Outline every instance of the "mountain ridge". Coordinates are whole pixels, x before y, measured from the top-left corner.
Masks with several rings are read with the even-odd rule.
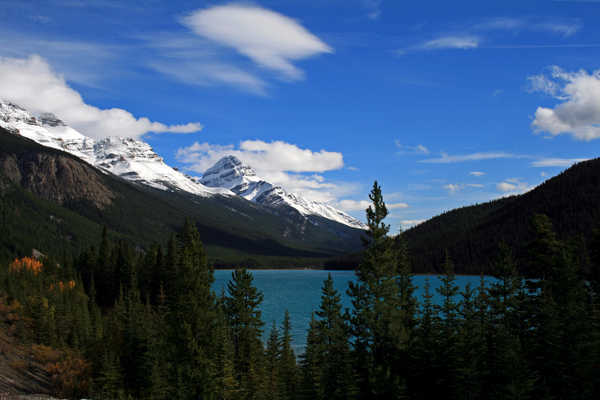
[[[459,208],[441,214],[405,231],[402,235],[407,244],[415,272],[441,272],[446,250],[455,264],[457,272],[470,274],[489,273],[498,251],[499,242],[503,242],[509,246],[522,272],[527,273],[524,261],[528,254],[528,245],[535,237],[531,222],[534,214],[544,214],[549,217],[559,237],[575,246],[581,247],[581,255],[585,258],[592,239],[593,231],[600,226],[600,158],[577,163],[526,193],[502,198],[484,203]]]
[[[241,263],[254,266],[317,265],[330,256],[344,253],[360,243],[361,231],[324,219],[316,226],[305,221],[300,225],[297,220],[280,216],[260,205],[234,196],[198,196],[182,191],[172,192],[158,189],[105,172],[69,153],[39,144],[32,140],[0,128],[0,195],[0,255],[3,259],[30,254],[32,247],[59,258],[65,252],[75,254],[95,243],[105,224],[114,237],[126,240],[143,249],[157,242],[164,242],[181,227],[186,217],[195,222],[206,246],[209,257],[216,265],[235,265]],[[101,197],[94,191],[100,191],[109,200],[104,204],[94,203]]]
[[[247,200],[261,204],[280,214],[287,215],[299,213],[299,219],[303,218],[314,224],[319,222],[313,216],[325,218],[354,228],[365,229],[364,224],[345,213],[327,204],[309,200],[297,195],[287,193],[281,186],[274,185],[257,176],[252,167],[244,166],[247,170],[240,174],[243,183],[261,186],[263,196],[259,198],[243,190],[231,191],[233,187],[225,180],[216,185],[214,180],[195,179],[166,164],[163,159],[152,148],[149,144],[137,139],[120,137],[108,137],[97,141],[84,135],[66,124],[55,115],[48,113],[43,113],[36,117],[23,108],[15,104],[0,100],[0,126],[33,140],[42,145],[69,152],[90,164],[106,172],[114,174],[130,181],[136,182],[162,190],[171,191],[184,191],[195,195],[207,197],[216,195],[227,196],[239,196]],[[224,162],[231,161],[231,157],[241,164],[235,157],[229,156],[216,163],[209,171],[221,168]],[[203,182],[210,182],[206,186]]]
[[[310,200],[293,193],[289,193],[282,187],[269,182],[265,179],[258,176],[255,170],[250,166],[245,164],[232,154],[223,157],[203,173],[200,183],[209,187],[223,187],[248,200],[273,208],[289,207],[295,210],[305,217],[316,215],[359,229],[366,229],[365,224],[325,203]]]

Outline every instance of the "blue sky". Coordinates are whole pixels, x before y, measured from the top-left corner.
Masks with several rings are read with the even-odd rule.
[[[254,166],[261,174],[291,190],[334,204],[363,219],[366,196],[375,178],[382,184],[393,230],[457,207],[528,190],[569,166],[575,160],[598,157],[600,144],[600,1],[405,2],[380,0],[297,0],[248,2],[67,0],[17,1],[0,1],[0,97],[18,102],[35,111],[52,111],[89,136],[128,135],[147,140],[168,163],[197,175],[223,154],[233,153]]]

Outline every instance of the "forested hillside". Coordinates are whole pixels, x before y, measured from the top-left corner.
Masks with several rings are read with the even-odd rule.
[[[61,256],[65,253],[76,255],[93,243],[105,225],[113,237],[127,240],[133,245],[143,249],[155,242],[164,242],[186,218],[191,218],[196,224],[206,246],[211,261],[218,264],[281,265],[316,264],[326,257],[347,251],[358,244],[361,231],[323,218],[313,218],[318,224],[288,215],[278,215],[271,210],[239,198],[225,196],[201,197],[182,192],[167,192],[131,183],[100,171],[70,154],[39,145],[27,139],[0,129],[0,227],[3,233],[0,239],[0,258],[6,260],[11,257],[30,255],[33,248],[50,255]]]
[[[591,267],[585,259],[589,256],[590,248],[599,244],[593,244],[593,231],[600,226],[600,158],[576,164],[559,175],[548,180],[533,190],[527,193],[450,211],[429,220],[403,233],[403,239],[407,242],[410,255],[415,272],[439,272],[447,251],[455,263],[457,272],[478,274],[482,272],[489,273],[492,261],[497,253],[499,243],[503,242],[511,248],[522,272],[529,273],[526,257],[528,246],[535,237],[530,223],[535,214],[544,214],[549,217],[559,237],[577,249],[584,262],[583,268],[587,270]]]
[[[352,307],[345,311],[330,275],[323,283],[321,301],[309,325],[306,347],[298,359],[292,349],[291,322],[287,314],[282,325],[265,327],[260,309],[264,294],[253,284],[252,274],[243,268],[234,271],[224,293],[210,291],[214,277],[196,228],[189,222],[163,246],[155,245],[143,256],[122,241],[112,241],[104,233],[98,243],[73,260],[21,258],[0,266],[0,343],[5,344],[0,350],[0,389],[15,393],[47,393],[62,398],[179,400],[206,399],[324,400],[335,399],[597,399],[600,394],[600,277],[585,278],[581,273],[581,258],[557,238],[549,218],[539,215],[530,223],[535,236],[528,253],[532,268],[539,272],[537,279],[525,280],[518,272],[509,248],[501,245],[492,270],[495,280],[458,289],[451,257],[444,258],[441,286],[435,290],[442,301],[434,303],[428,281],[422,297],[416,297],[407,252],[387,235],[390,227],[384,223],[387,212],[379,187],[374,185],[368,216],[370,242],[357,269],[357,280],[348,286]],[[600,265],[600,253],[595,253],[590,262]],[[264,329],[270,331],[266,343],[261,340]]]

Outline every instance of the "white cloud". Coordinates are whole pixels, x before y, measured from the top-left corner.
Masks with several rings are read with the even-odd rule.
[[[245,140],[236,145],[217,145],[206,143],[195,143],[190,146],[179,149],[176,154],[177,160],[186,165],[186,169],[200,173],[209,168],[220,159],[227,155],[233,155],[256,170],[258,175],[275,184],[280,185],[290,192],[297,193],[313,200],[334,203],[341,197],[355,193],[357,189],[357,184],[345,182],[328,182],[320,173],[343,168],[344,164],[342,154],[338,152],[329,152],[324,150],[316,151],[301,148],[296,145],[280,141],[266,142],[259,140]]]
[[[391,210],[396,209],[400,209],[407,208],[410,206],[406,203],[392,203],[390,204],[386,204],[386,207]]]
[[[530,190],[534,187],[522,181],[518,178],[509,178],[501,182],[496,185],[497,190],[507,195],[521,194]]]
[[[552,33],[566,37],[571,36],[579,31],[582,27],[581,21],[572,19],[566,20],[550,18],[539,18],[535,19],[529,18],[516,18],[500,17],[487,20],[474,26],[475,29],[487,31],[502,30],[513,32],[526,31],[530,31]]]
[[[459,191],[463,188],[463,186],[459,184],[447,184],[443,186],[446,189],[451,193],[455,193]]]
[[[483,184],[471,183],[459,183],[455,184],[447,184],[442,187],[447,190],[452,194],[453,194],[462,190],[466,188],[483,188],[484,186]]]
[[[405,145],[403,144],[398,140],[395,141],[396,146],[399,150],[398,154],[407,154],[411,153],[418,154],[428,154],[430,153],[429,149],[425,146],[421,144],[419,144],[415,146]]]
[[[413,219],[411,220],[400,220],[401,224],[407,228],[418,225],[426,221],[425,219]]]
[[[517,185],[510,183],[506,182],[502,182],[497,184],[497,189],[503,192],[509,192],[515,190],[517,187]]]
[[[532,84],[531,90],[546,93],[561,101],[555,108],[538,107],[535,113],[535,118],[531,125],[536,132],[544,132],[554,136],[562,134],[569,134],[577,139],[587,141],[600,138],[600,69],[588,74],[585,70],[574,72],[567,72],[556,66],[551,68],[549,76],[539,75],[528,78]]]
[[[569,167],[574,164],[580,162],[588,160],[587,158],[544,158],[531,162],[532,167],[538,167],[542,168],[547,167]]]
[[[462,155],[449,155],[445,153],[442,153],[441,157],[434,158],[422,160],[418,162],[425,163],[444,164],[451,163],[455,163],[471,161],[475,161],[495,159],[520,158],[526,158],[529,156],[519,155],[503,152],[479,152],[475,153],[468,154]]]
[[[302,149],[296,145],[280,141],[267,142],[259,140],[246,140],[241,142],[237,148],[232,145],[214,145],[207,143],[195,143],[189,147],[181,148],[177,151],[177,158],[184,163],[191,164],[190,169],[201,173],[225,155],[234,155],[257,170],[265,173],[282,171],[291,172],[321,172],[339,169],[344,166],[342,153],[322,150],[315,152],[309,149]]]
[[[468,175],[477,176],[475,177],[480,177],[486,174],[485,172],[479,171],[472,171],[468,173],[470,174]]]
[[[158,72],[170,76],[183,83],[188,84],[202,86],[212,86],[216,84],[222,84],[239,88],[248,92],[260,95],[266,95],[266,82],[258,77],[234,65],[211,60],[197,60],[190,59],[186,60],[180,60],[174,63],[171,61],[152,61],[149,66]]]
[[[462,36],[447,36],[434,39],[424,43],[421,47],[424,49],[471,49],[479,47],[481,39],[476,36],[468,35],[464,35]]]
[[[362,0],[363,5],[367,10],[367,17],[372,20],[375,20],[379,18],[381,14],[381,6],[382,0]]]
[[[354,200],[345,199],[338,202],[338,206],[341,210],[349,212],[350,211],[363,211],[367,209],[370,205],[371,204],[369,201],[363,200],[358,201]]]
[[[202,129],[202,125],[198,123],[190,123],[183,125],[166,125],[162,123],[151,121],[145,117],[137,118],[127,111],[119,108],[101,109],[85,103],[83,99],[79,93],[67,85],[63,77],[57,74],[43,58],[35,55],[25,59],[9,58],[0,58],[0,97],[18,104],[35,113],[46,112],[53,113],[76,129],[89,136],[99,138],[110,136],[117,136],[138,137],[149,132],[191,133]]]
[[[284,77],[291,80],[303,79],[304,73],[292,63],[318,54],[334,52],[331,48],[293,19],[273,11],[257,6],[244,4],[232,3],[197,10],[182,19],[183,23],[195,33],[221,45],[232,48],[261,66],[278,72]]]

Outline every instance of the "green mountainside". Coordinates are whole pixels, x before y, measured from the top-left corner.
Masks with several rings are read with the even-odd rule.
[[[577,164],[545,182],[530,192],[446,212],[404,232],[402,236],[406,239],[415,272],[440,272],[447,251],[455,264],[457,272],[462,273],[476,274],[489,272],[491,263],[498,251],[499,242],[504,242],[511,248],[523,273],[528,273],[526,262],[527,249],[534,237],[531,221],[535,214],[544,214],[549,217],[559,237],[569,242],[579,250],[582,258],[586,259],[593,244],[593,232],[600,224],[600,158]]]
[[[97,242],[104,224],[115,238],[124,239],[141,248],[145,248],[155,242],[164,242],[189,218],[196,223],[210,259],[218,265],[244,264],[253,265],[318,265],[326,258],[341,254],[359,246],[361,231],[321,218],[304,219],[290,215],[279,215],[261,206],[236,197],[217,196],[204,198],[181,192],[167,192],[127,182],[117,177],[103,173],[72,155],[40,145],[0,128],[0,255],[2,259],[30,254],[33,248],[49,255],[75,254]]]

